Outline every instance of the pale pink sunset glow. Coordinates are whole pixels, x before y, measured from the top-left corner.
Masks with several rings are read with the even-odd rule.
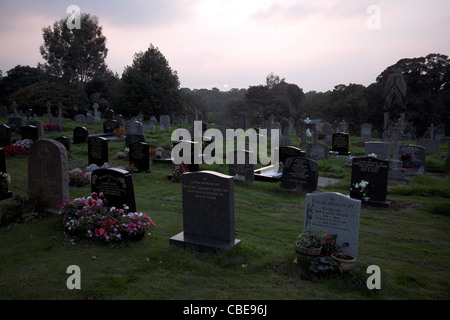
[[[367,86],[387,67],[394,64],[400,59],[424,56],[430,53],[450,54],[450,44],[448,40],[450,3],[446,0],[420,1],[379,1],[375,0],[365,1],[326,0],[318,1],[294,0],[182,0],[122,1],[96,2],[82,0],[78,1],[11,1],[0,1],[0,69],[4,74],[17,65],[28,65],[33,67],[44,62],[39,52],[39,47],[43,42],[41,29],[66,16],[66,8],[76,4],[82,12],[97,16],[107,39],[108,56],[106,61],[111,70],[121,75],[124,67],[131,64],[135,53],[146,50],[151,43],[164,54],[172,68],[178,72],[181,86],[193,89],[217,87],[222,90],[233,88],[246,88],[264,83],[266,76],[272,72],[305,90],[328,91],[338,84],[358,83]],[[375,14],[370,8],[379,9]]]

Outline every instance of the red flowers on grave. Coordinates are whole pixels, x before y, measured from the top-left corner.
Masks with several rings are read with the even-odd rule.
[[[104,241],[121,241],[125,239],[130,239],[141,240],[156,225],[150,217],[140,212],[128,212],[128,207],[126,206],[122,209],[107,206],[102,193],[98,194],[94,192],[86,198],[78,198],[71,201],[67,200],[61,207],[59,213],[63,219],[63,224],[65,233],[73,237]]]
[[[322,255],[325,256],[329,256],[333,253],[342,252],[341,247],[337,245],[336,240],[338,235],[336,234],[328,233],[322,243]]]
[[[55,131],[59,130],[59,126],[57,124],[45,123],[43,125],[44,131]]]

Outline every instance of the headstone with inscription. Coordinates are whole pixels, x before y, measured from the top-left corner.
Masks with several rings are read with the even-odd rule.
[[[107,163],[109,158],[108,151],[108,141],[106,138],[102,137],[90,137],[88,140],[88,160],[89,164],[97,164],[95,165],[101,166],[105,163]]]
[[[187,172],[182,175],[183,228],[183,231],[170,239],[170,243],[181,246],[190,245],[195,246],[202,251],[207,250],[230,249],[240,242],[235,236],[234,182],[233,177],[212,171]]]
[[[387,207],[390,205],[390,201],[386,201],[389,167],[389,160],[383,160],[372,157],[363,157],[361,158],[352,158],[352,165],[350,195],[351,197],[373,205]],[[363,181],[367,182],[367,185],[361,185],[362,180]]]
[[[57,212],[61,204],[69,198],[68,162],[66,148],[58,141],[51,139],[43,139],[32,142],[28,158],[28,193],[36,192],[41,195],[45,202],[48,210],[52,212]]]
[[[291,191],[295,191],[300,186],[302,190],[308,192],[312,192],[317,189],[319,173],[318,170],[318,163],[314,160],[305,157],[299,156],[301,157],[292,157],[287,159],[284,165],[281,180],[281,188]]]
[[[322,159],[328,159],[329,157],[329,147],[325,144],[318,143],[314,143],[310,144],[308,143],[306,147],[306,155],[307,157],[315,160]]]
[[[129,145],[129,162],[134,164],[135,170],[138,172],[150,172],[150,158],[149,145],[143,142],[136,142],[138,143],[133,143]]]
[[[340,132],[332,135],[332,152],[335,153],[340,156],[347,156],[350,154],[349,149],[349,134],[347,133]]]
[[[305,201],[305,210],[304,229],[308,228],[314,230],[319,230],[338,235],[336,240],[337,245],[341,246],[344,253],[352,255],[357,259],[358,251],[359,229],[360,221],[361,201],[349,197],[339,193],[331,192],[316,194],[307,194]]]
[[[115,207],[120,209],[128,206],[130,212],[136,212],[135,196],[131,174],[127,171],[117,168],[101,168],[93,171],[91,178],[91,191],[100,194],[101,191],[104,196],[106,206],[111,207]]]

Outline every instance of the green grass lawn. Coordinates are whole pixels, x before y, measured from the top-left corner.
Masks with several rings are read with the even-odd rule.
[[[215,300],[220,299],[249,300],[359,299],[450,299],[450,178],[438,173],[416,177],[410,185],[389,185],[387,198],[393,203],[389,209],[362,207],[360,223],[358,268],[355,272],[323,278],[318,278],[304,272],[295,259],[294,242],[303,228],[305,194],[283,192],[278,184],[261,182],[249,183],[235,183],[235,220],[236,238],[242,242],[229,251],[213,253],[201,253],[189,248],[184,249],[169,244],[169,238],[182,231],[182,210],[181,185],[167,180],[172,167],[162,164],[151,164],[152,173],[132,173],[137,209],[149,215],[157,224],[152,233],[141,241],[114,245],[83,240],[72,241],[63,234],[60,217],[53,215],[0,229],[0,299],[82,299]],[[319,160],[320,175],[340,178],[342,182],[319,189],[347,194],[350,180],[350,170],[343,159]],[[16,195],[27,196],[27,155],[7,159],[7,169],[12,179],[9,189]],[[69,161],[69,169],[87,166],[87,145],[72,145]],[[170,150],[170,131],[145,131],[151,149],[162,145]],[[367,269],[372,264],[381,268],[381,290],[369,290],[366,285]],[[66,272],[69,265],[78,265],[81,271],[81,290],[69,290],[65,284],[69,276]],[[90,194],[90,186],[80,188],[70,187],[70,199]],[[117,152],[125,148],[124,143],[109,142],[110,160],[114,160]],[[201,169],[227,173],[226,165],[201,165]],[[73,129],[77,124],[65,119],[63,133],[71,138]],[[433,168],[438,168],[443,159],[433,156]],[[88,126],[90,132],[101,131],[100,125]],[[361,150],[350,146],[351,154],[361,154]],[[62,133],[52,133],[44,137],[56,137]]]

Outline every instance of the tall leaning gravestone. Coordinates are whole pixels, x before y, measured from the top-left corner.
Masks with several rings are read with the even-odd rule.
[[[46,202],[47,210],[51,212],[57,212],[60,205],[69,198],[68,162],[67,153],[66,149],[62,143],[52,139],[43,139],[32,142],[28,158],[28,192],[31,193],[35,192],[41,195]]]
[[[190,245],[197,247],[200,251],[224,249],[230,249],[241,241],[235,238],[234,192],[234,177],[210,171],[187,172],[182,175],[182,192],[183,214],[183,231],[170,239],[170,243],[181,246]]]
[[[339,193],[331,192],[316,194],[307,194],[305,202],[305,212],[304,229],[308,228],[314,230],[319,230],[338,235],[336,241],[338,245],[343,246],[347,244],[349,245],[343,248],[343,252],[351,255],[356,258],[358,253],[358,244],[360,217],[361,201],[349,197]]]

